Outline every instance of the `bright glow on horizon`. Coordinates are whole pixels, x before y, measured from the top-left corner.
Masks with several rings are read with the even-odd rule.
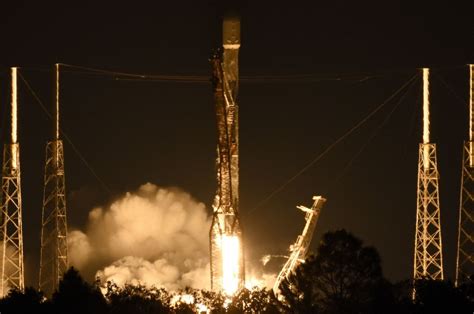
[[[226,295],[232,295],[236,293],[239,287],[239,275],[240,247],[239,238],[236,236],[223,235],[221,239],[221,243],[222,247],[221,249],[222,255],[222,272],[223,270],[222,279],[222,284],[223,290]]]

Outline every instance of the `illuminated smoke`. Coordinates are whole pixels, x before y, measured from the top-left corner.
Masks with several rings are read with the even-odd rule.
[[[70,264],[76,267],[89,278],[95,275],[100,276],[102,281],[112,280],[120,285],[127,283],[139,283],[175,290],[189,286],[195,288],[210,289],[208,231],[210,227],[210,219],[203,204],[196,201],[188,194],[178,189],[165,189],[149,183],[141,186],[136,192],[126,194],[109,206],[94,208],[89,214],[88,227],[85,233],[78,230],[70,232],[69,238]]]
[[[187,266],[194,266],[184,270],[181,269],[175,265],[171,264],[166,258],[159,259],[153,262],[150,262],[142,258],[137,257],[127,256],[115,262],[111,265],[106,267],[102,270],[96,273],[101,278],[115,282],[117,285],[122,286],[126,283],[134,285],[156,286],[163,287],[169,290],[174,291],[181,289],[187,286],[197,288],[206,288],[206,282],[209,281],[209,264],[202,265],[192,264]]]
[[[262,264],[258,263],[253,263],[251,264],[247,264],[247,271],[246,275],[245,288],[250,290],[256,288],[260,288],[258,289],[265,288],[271,290],[273,286],[277,276],[277,274],[264,269]],[[264,258],[262,256],[262,261]]]

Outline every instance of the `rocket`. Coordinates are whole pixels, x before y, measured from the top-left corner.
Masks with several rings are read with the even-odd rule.
[[[223,22],[222,38],[223,48],[221,52],[216,54],[211,58],[214,98],[216,113],[218,139],[216,165],[217,179],[217,189],[214,201],[212,222],[210,232],[211,288],[215,291],[221,291],[228,295],[232,295],[244,286],[245,277],[244,256],[242,233],[239,216],[239,162],[238,105],[237,101],[239,77],[238,64],[238,56],[240,45],[240,19],[235,16],[226,16]]]

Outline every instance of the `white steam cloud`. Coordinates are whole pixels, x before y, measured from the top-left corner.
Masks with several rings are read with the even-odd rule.
[[[76,230],[69,233],[68,239],[70,264],[76,267],[87,276],[97,275],[104,281],[111,280],[120,285],[126,283],[152,285],[172,290],[176,290],[187,286],[202,289],[210,289],[209,264],[208,231],[210,227],[210,220],[203,203],[197,202],[188,194],[178,189],[167,189],[148,183],[143,185],[135,192],[127,194],[109,206],[95,208],[89,214],[89,219],[86,233]]]

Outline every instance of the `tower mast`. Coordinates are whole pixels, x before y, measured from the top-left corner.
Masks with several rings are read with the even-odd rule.
[[[23,249],[22,214],[21,182],[20,159],[20,149],[18,141],[17,126],[17,67],[11,68],[11,130],[9,142],[4,145],[2,175],[1,227],[1,240],[3,245],[1,273],[2,281],[0,295],[5,296],[9,289],[24,290],[24,270]]]
[[[457,255],[456,264],[456,277],[455,282],[457,286],[467,280],[474,280],[470,277],[474,274],[474,183],[474,144],[473,140],[474,136],[473,124],[474,116],[473,100],[474,86],[474,65],[470,64],[469,67],[470,74],[469,79],[470,90],[469,105],[469,141],[464,142],[460,200],[459,212],[458,235]]]
[[[60,138],[59,117],[60,90],[59,79],[59,63],[54,66],[54,90],[52,139],[46,144],[46,152],[44,182],[44,189],[42,213],[41,247],[40,260],[39,289],[47,296],[51,296],[53,292],[57,289],[58,284],[68,267],[67,226],[67,220],[65,178],[63,144]]]
[[[429,85],[429,69],[424,67],[423,72],[423,142],[419,146],[418,182],[417,191],[417,206],[416,221],[413,276],[414,280],[421,279],[426,277],[437,280],[443,280],[444,276],[443,269],[442,241],[441,232],[440,210],[439,197],[439,175],[437,166],[436,149],[436,144],[430,142],[430,108]]]
[[[238,55],[240,44],[240,20],[236,17],[225,17],[223,24],[223,53],[212,56],[214,98],[216,110],[218,137],[217,157],[216,164],[218,185],[213,207],[213,215],[210,233],[211,288],[215,291],[221,291],[230,296],[244,286],[245,275],[244,262],[244,253],[239,214],[239,152],[238,129],[238,107],[237,103],[238,85]]]

